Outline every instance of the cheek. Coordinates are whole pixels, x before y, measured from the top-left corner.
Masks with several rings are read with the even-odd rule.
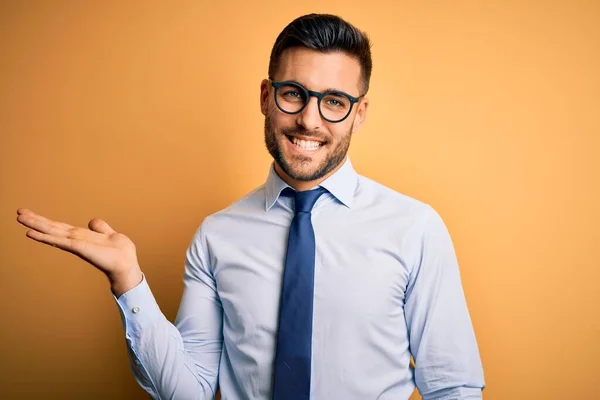
[[[276,106],[273,102],[269,102],[266,107],[267,107],[267,117],[271,120],[273,125],[279,126],[282,125],[282,121],[285,121],[287,115],[280,112]]]
[[[349,123],[345,123],[345,120],[344,123],[340,124],[340,123],[337,124],[329,130],[330,134],[333,139],[334,142],[337,143],[341,142],[342,140],[348,136],[352,129],[352,125]]]
[[[282,131],[282,129],[286,128],[286,125],[282,124],[282,121],[279,120],[275,117],[271,117],[270,123],[270,127],[271,131],[279,136],[278,134]]]
[[[294,130],[297,126],[295,120],[292,116],[279,112],[279,110],[270,110],[270,114],[268,116],[270,123],[271,130],[277,133],[281,132],[283,130]]]

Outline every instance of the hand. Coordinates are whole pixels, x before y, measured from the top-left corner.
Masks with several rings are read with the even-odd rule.
[[[126,236],[113,230],[106,222],[100,219],[93,219],[88,223],[89,229],[71,226],[65,223],[53,221],[26,209],[18,209],[17,221],[30,229],[26,232],[26,236],[36,241],[56,247],[76,255],[94,266],[105,274],[109,280],[113,292],[117,297],[141,283],[142,273],[138,263],[135,246],[133,242]]]

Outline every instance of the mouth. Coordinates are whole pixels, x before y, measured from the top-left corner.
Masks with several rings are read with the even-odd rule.
[[[295,148],[301,150],[310,152],[312,151],[316,151],[320,148],[325,145],[326,142],[320,141],[305,137],[300,137],[289,135],[285,135],[288,140],[293,146]]]

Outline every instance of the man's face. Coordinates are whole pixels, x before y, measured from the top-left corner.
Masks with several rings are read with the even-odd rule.
[[[345,158],[350,144],[352,133],[357,131],[364,120],[368,103],[366,98],[353,105],[351,113],[344,121],[337,123],[328,122],[321,118],[318,108],[318,98],[311,96],[307,105],[300,113],[291,115],[283,112],[276,105],[274,99],[274,89],[266,79],[261,86],[261,109],[265,117],[265,140],[267,148],[280,170],[295,181],[315,181],[326,177],[340,167]],[[361,82],[361,68],[358,61],[341,52],[323,53],[304,48],[290,48],[283,53],[279,67],[273,81],[293,81],[312,91],[322,92],[333,90],[344,92],[355,97],[362,95],[359,90]]]

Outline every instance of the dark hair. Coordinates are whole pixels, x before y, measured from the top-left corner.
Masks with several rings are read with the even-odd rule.
[[[297,47],[304,47],[324,53],[340,51],[356,59],[361,65],[363,95],[368,91],[372,68],[371,51],[371,45],[367,34],[341,18],[337,16],[328,14],[309,14],[297,18],[286,26],[276,39],[271,52],[268,73],[271,80],[279,65],[282,53],[288,48]]]

